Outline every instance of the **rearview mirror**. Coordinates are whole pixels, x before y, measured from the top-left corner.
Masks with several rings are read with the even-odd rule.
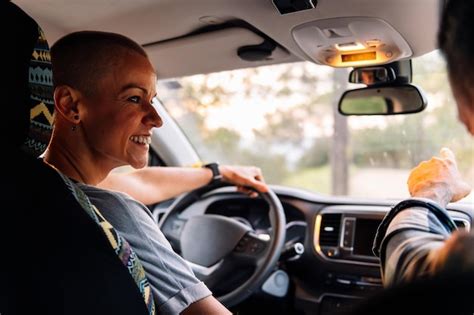
[[[356,68],[352,70],[349,76],[349,82],[352,83],[371,85],[387,83],[395,81],[396,77],[395,73],[393,69],[389,67],[365,67],[363,68]]]
[[[407,84],[402,84],[404,85],[371,87],[346,91],[341,97],[339,104],[339,112],[344,115],[389,115],[415,113],[422,111],[426,107],[427,103],[425,96],[416,86]]]

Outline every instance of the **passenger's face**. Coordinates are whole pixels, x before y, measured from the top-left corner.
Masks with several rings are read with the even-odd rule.
[[[150,138],[153,127],[160,127],[162,123],[161,118],[151,104],[156,94],[156,76],[153,68],[147,58],[132,52],[119,57],[115,66],[99,80],[95,95],[85,98],[85,113],[81,113],[81,122],[84,129],[84,134],[96,161],[104,164],[104,167],[115,167],[123,165],[130,165],[135,168],[140,168],[146,166],[147,162]]]
[[[372,72],[367,71],[363,71],[362,74],[362,80],[364,84],[370,84],[374,83],[374,73]]]
[[[460,84],[458,84],[457,80],[453,78],[450,78],[451,86],[455,100],[456,100],[458,111],[458,117],[461,122],[465,125],[470,134],[474,136],[474,87],[470,88],[473,90],[468,91]]]

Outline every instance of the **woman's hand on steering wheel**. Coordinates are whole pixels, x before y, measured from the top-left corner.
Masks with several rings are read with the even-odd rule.
[[[267,193],[269,188],[265,182],[261,169],[257,167],[251,166],[238,166],[220,165],[219,169],[224,181],[228,183],[236,186],[238,191],[248,195],[253,198],[257,197],[258,195],[257,191],[261,193]]]

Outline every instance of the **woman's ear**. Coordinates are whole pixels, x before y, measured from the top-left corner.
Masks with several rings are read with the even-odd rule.
[[[66,85],[62,85],[55,88],[54,93],[55,111],[60,115],[66,120],[73,124],[78,124],[80,120],[79,105],[80,92]]]

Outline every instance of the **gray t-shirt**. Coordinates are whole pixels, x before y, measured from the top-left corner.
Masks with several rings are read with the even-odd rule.
[[[150,283],[157,308],[159,314],[178,314],[184,310],[191,304],[212,294],[205,284],[196,278],[189,266],[180,256],[175,253],[154,220],[148,208],[124,193],[106,190],[83,184],[77,184],[84,191],[91,201],[99,210],[106,220],[112,224],[118,233],[127,240],[139,258],[145,270],[146,276]]]

